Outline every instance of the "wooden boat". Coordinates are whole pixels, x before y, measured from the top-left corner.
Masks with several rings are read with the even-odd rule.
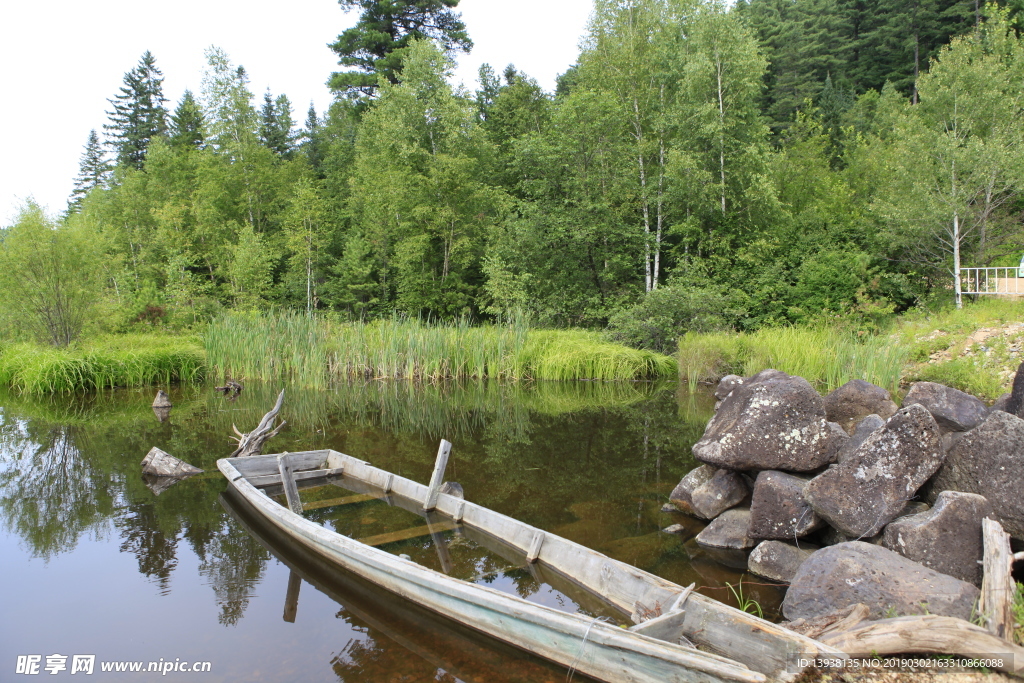
[[[801,673],[799,659],[845,656],[842,652],[736,609],[567,540],[440,490],[449,444],[443,442],[429,487],[330,450],[220,459],[216,464],[235,490],[268,522],[314,553],[379,586],[429,610],[530,653],[608,683],[691,683],[711,681],[754,683],[769,680],[791,680]],[[326,478],[354,491],[370,491],[441,516],[453,524],[497,540],[524,553],[526,562],[538,564],[629,615],[642,606],[665,612],[628,629],[577,614],[569,614],[483,586],[459,580],[332,531],[302,517],[297,483],[322,483]],[[266,487],[283,487],[289,507],[282,506],[267,494]]]

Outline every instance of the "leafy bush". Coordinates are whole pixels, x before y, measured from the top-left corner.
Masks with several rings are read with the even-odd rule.
[[[609,321],[609,331],[612,339],[635,348],[646,349],[668,354],[676,352],[678,338],[688,332],[707,333],[732,329],[746,312],[739,303],[739,296],[713,287],[698,288],[681,285],[670,285],[648,293],[639,303],[630,308],[614,314]]]

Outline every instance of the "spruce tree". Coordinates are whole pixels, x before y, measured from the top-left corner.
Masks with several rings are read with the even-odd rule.
[[[204,128],[204,119],[201,107],[190,90],[186,90],[179,104],[170,118],[169,137],[172,145],[178,147],[187,147],[198,148],[202,147],[205,139]]]
[[[436,42],[446,55],[451,56],[455,51],[469,52],[473,46],[460,15],[452,10],[459,4],[458,0],[338,0],[343,10],[358,8],[363,11],[357,24],[340,35],[330,48],[338,54],[341,65],[355,70],[333,73],[328,83],[333,90],[355,97],[373,95],[378,85],[378,77],[397,84],[401,63],[401,55],[396,53],[416,39],[428,39]]]
[[[80,212],[82,203],[85,197],[93,188],[104,186],[109,178],[110,168],[95,128],[89,134],[85,148],[81,158],[79,173],[74,182],[74,187],[68,202],[68,214]]]
[[[146,50],[137,66],[124,75],[124,84],[117,95],[109,101],[113,108],[108,114],[111,124],[103,126],[110,133],[118,164],[139,169],[143,167],[147,149],[153,138],[166,132],[167,109],[163,106],[166,101],[162,92],[162,72],[156,67],[153,55]]]
[[[311,102],[308,111],[304,129],[301,134],[302,141],[300,147],[304,152],[311,167],[318,172],[323,162],[323,148],[321,136],[322,123],[317,114],[314,104]]]
[[[265,146],[283,157],[289,156],[293,148],[294,137],[291,105],[286,95],[281,95],[273,99],[268,88],[264,96],[264,103],[261,109],[260,134],[260,140]]]

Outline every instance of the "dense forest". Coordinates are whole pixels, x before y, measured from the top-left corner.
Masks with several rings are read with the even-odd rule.
[[[325,76],[336,95],[328,112],[310,109],[300,124],[286,95],[252,93],[244,68],[211,46],[202,83],[174,105],[164,98],[158,61],[148,51],[129,72],[87,140],[67,212],[58,219],[29,202],[13,225],[0,231],[0,287],[8,303],[0,317],[8,338],[35,332],[59,346],[71,342],[89,324],[114,332],[140,325],[190,326],[225,309],[287,308],[365,319],[401,314],[435,320],[494,320],[516,315],[546,327],[607,327],[632,344],[667,350],[683,330],[742,329],[839,317],[869,330],[876,317],[931,301],[952,301],[954,259],[966,266],[1016,265],[1024,244],[1021,189],[1024,184],[1024,52],[1013,7],[982,6],[975,0],[740,0],[734,7],[712,0],[597,0],[577,63],[561,76],[552,94],[514,67],[482,67],[475,93],[451,86],[452,58],[473,46],[453,0],[342,0],[341,6],[363,10],[360,20],[331,46],[345,71]]]

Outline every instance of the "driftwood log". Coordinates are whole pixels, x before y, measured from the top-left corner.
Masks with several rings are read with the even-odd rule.
[[[223,386],[214,387],[215,390],[222,393],[226,396],[231,398],[235,398],[243,391],[243,385],[235,380],[229,378]]]
[[[863,622],[852,630],[820,636],[819,640],[856,658],[903,654],[922,654],[963,655],[974,659],[1001,660],[1002,666],[988,666],[1018,676],[1024,676],[1024,649],[994,635],[984,629],[960,619],[935,615],[922,615]]]
[[[285,394],[282,389],[272,410],[266,413],[258,425],[252,432],[242,434],[233,423],[232,427],[237,436],[238,448],[228,457],[242,457],[262,454],[262,449],[266,441],[277,434],[287,423],[282,420],[280,424],[274,427],[275,420],[282,406]]]

